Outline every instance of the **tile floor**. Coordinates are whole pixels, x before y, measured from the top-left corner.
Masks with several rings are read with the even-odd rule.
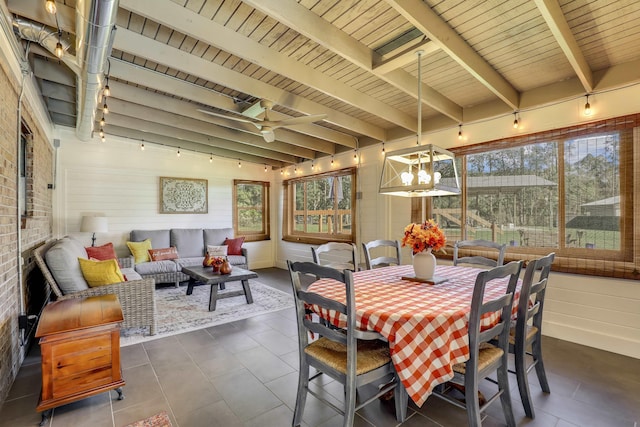
[[[117,401],[115,392],[106,393],[55,409],[49,425],[53,427],[119,427],[165,410],[169,413],[174,427],[218,426],[290,427],[297,385],[297,335],[293,309],[122,348],[122,360],[126,399]],[[515,415],[519,426],[569,427],[574,426],[640,427],[640,360],[630,358],[547,337],[543,343],[547,373],[552,391],[548,396],[541,392],[534,374],[530,375],[537,417],[534,421],[525,417],[513,377],[511,391]],[[40,359],[36,346],[23,365],[7,399],[0,409],[0,427],[36,426],[41,419],[35,410],[40,389]],[[432,396],[421,408],[410,406],[408,419],[401,426],[466,426],[466,413]],[[309,395],[304,415],[305,427],[342,426],[342,416]],[[358,412],[355,426],[396,426],[392,407],[388,402],[376,401]],[[289,292],[288,272],[273,268],[258,271],[261,281]],[[505,425],[500,404],[496,403],[489,408],[484,427]],[[327,386],[330,396],[340,399],[341,389],[336,383]]]

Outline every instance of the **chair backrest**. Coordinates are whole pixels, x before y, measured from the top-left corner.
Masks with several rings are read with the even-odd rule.
[[[533,325],[541,331],[544,299],[548,282],[548,278],[555,255],[553,252],[544,257],[530,261],[527,266],[523,280],[519,299],[516,326],[516,336],[526,336],[525,331],[529,320],[533,317]]]
[[[400,244],[398,240],[374,240],[367,243],[362,243],[364,257],[367,270],[378,267],[393,265],[400,265]],[[372,252],[375,248],[392,248],[393,250],[392,256],[382,255],[384,256],[373,257]]]
[[[523,261],[514,261],[502,266],[496,267],[478,274],[474,287],[469,320],[469,346],[471,357],[469,363],[472,363],[471,372],[477,372],[477,357],[480,344],[491,340],[498,336],[499,347],[507,350],[508,344],[510,323],[514,294],[522,265]],[[501,297],[488,301],[484,301],[485,288],[487,283],[493,280],[508,277],[508,282],[505,286],[505,293]],[[500,312],[500,320],[492,327],[481,331],[481,319],[486,314]]]
[[[506,244],[500,244],[492,241],[484,240],[460,240],[462,241],[455,241],[453,255],[453,265],[457,265],[462,263],[480,265],[488,267],[494,267],[503,265],[506,248]],[[482,256],[473,256],[459,257],[459,248],[475,248],[493,251],[496,251],[496,259],[493,259]]]
[[[352,243],[334,242],[330,242],[319,246],[317,248],[311,247],[313,260],[316,264],[330,267],[341,271],[347,269],[347,270],[356,271],[357,267],[356,258],[357,250],[356,245]]]
[[[348,270],[341,271],[328,267],[309,262],[287,262],[292,284],[297,316],[299,348],[301,353],[309,343],[309,332],[347,346],[347,368],[353,368],[352,372],[355,372],[356,362],[356,337],[355,330],[356,319],[352,272]],[[312,282],[322,279],[332,279],[336,281],[336,286],[344,286],[346,298],[346,303],[342,303],[305,290],[309,284],[310,278]],[[310,316],[305,305],[316,305],[322,312],[332,310],[346,316],[347,322],[346,335],[343,329],[334,328],[316,316]]]

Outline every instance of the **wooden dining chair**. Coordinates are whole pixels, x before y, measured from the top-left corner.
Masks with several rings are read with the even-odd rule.
[[[334,242],[330,242],[321,245],[316,248],[311,247],[313,262],[319,265],[327,266],[341,271],[346,269],[353,271],[357,271],[357,264],[356,260],[357,256],[357,250],[356,245],[352,243]]]
[[[478,239],[480,240],[462,240],[454,242],[453,259],[453,265],[456,266],[463,263],[468,264],[480,265],[486,267],[494,267],[503,265],[506,251],[506,244],[501,244],[491,241]],[[490,258],[483,256],[469,256],[459,257],[459,250],[462,248],[472,248],[486,251],[495,252],[496,259]]]
[[[369,270],[373,268],[382,267],[393,265],[400,265],[400,261],[401,257],[400,252],[400,243],[396,240],[374,240],[367,243],[362,243],[363,253],[365,260],[366,269]],[[390,257],[386,254],[381,256],[373,257],[373,251],[376,250],[388,249],[392,252]]]
[[[516,325],[510,330],[509,351],[514,354],[515,364],[515,371],[520,395],[527,417],[534,419],[535,415],[528,380],[528,373],[535,367],[537,376],[543,392],[550,393],[550,389],[545,373],[542,355],[542,321],[544,302],[550,269],[556,253],[551,253],[544,257],[530,261],[527,266],[522,284],[518,306]],[[532,357],[532,362],[528,365],[527,356]]]
[[[308,262],[295,262],[287,261],[291,279],[297,315],[299,354],[299,379],[292,426],[299,426],[302,422],[307,393],[311,394],[344,415],[343,427],[353,426],[356,411],[394,389],[396,419],[402,423],[406,417],[408,396],[404,387],[398,378],[391,358],[388,344],[379,333],[372,331],[363,331],[356,328],[355,300],[352,273],[349,269],[342,271]],[[346,302],[342,303],[302,289],[304,284],[308,284],[310,278],[317,280],[325,278],[336,280],[336,286],[342,285],[345,289]],[[326,393],[316,390],[324,384],[308,384],[321,374],[326,374],[344,386],[344,406],[340,408],[326,398]],[[332,310],[345,316],[347,324],[346,329],[329,328],[317,315],[310,315],[308,309],[309,304],[321,310]],[[383,384],[374,395],[361,402],[356,402],[356,389],[371,383]],[[310,378],[310,366],[318,372]],[[316,339],[310,341],[310,335]]]
[[[510,396],[508,376],[508,346],[511,314],[515,289],[523,261],[513,261],[506,265],[496,267],[478,274],[474,287],[468,325],[469,349],[470,357],[466,362],[453,365],[454,377],[450,382],[457,387],[446,385],[434,388],[434,395],[466,410],[470,427],[481,427],[481,415],[489,405],[499,397],[501,401],[505,419],[509,427],[515,427],[515,423]],[[493,300],[484,302],[485,287],[488,282],[501,278],[508,278],[504,295]],[[480,379],[485,379],[498,385],[498,391],[480,405],[478,397],[478,383]],[[481,329],[481,320],[485,314],[500,312],[499,322],[490,328]],[[464,403],[455,398],[455,393],[464,388]],[[497,346],[489,343],[495,336],[499,337]],[[497,372],[497,382],[488,376],[494,372]]]

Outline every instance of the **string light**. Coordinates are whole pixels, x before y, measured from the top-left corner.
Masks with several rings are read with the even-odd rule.
[[[311,164],[311,170],[314,171],[315,165],[314,166],[314,161],[312,161]]]
[[[331,166],[335,165],[334,164],[334,157],[332,154],[331,161]]]
[[[103,144],[106,140],[104,136],[104,134],[101,138],[101,142],[103,142]]]
[[[238,168],[241,168],[242,166],[240,159],[238,162]]]
[[[386,143],[382,142],[382,147],[381,154],[384,155],[385,155],[385,144]]]
[[[103,96],[108,97],[110,96],[110,89],[108,83],[108,75],[106,78],[106,84],[103,90]]]
[[[105,135],[103,130],[104,129],[100,128],[99,135],[102,138],[104,138],[104,134]]]
[[[462,124],[459,124],[459,128],[458,137],[459,140],[462,140],[463,137],[462,132]]]
[[[181,156],[180,149],[179,147],[178,147],[176,155],[178,156],[176,157],[180,157]]]
[[[354,153],[353,160],[354,158],[354,163],[357,163],[358,159],[358,153],[357,149],[354,149]]]
[[[284,170],[282,167],[280,170],[280,174],[283,175],[284,174]]]
[[[514,129],[518,129],[519,127],[519,123],[518,119],[517,112],[514,111],[514,118],[513,127]]]
[[[213,163],[213,156],[211,153],[209,160],[210,163]]]
[[[46,11],[50,14],[56,14],[57,8],[54,0],[46,0],[45,3],[45,7]]]
[[[264,172],[266,173],[268,170],[266,163],[264,166]]]
[[[101,116],[103,117],[99,120],[101,121],[99,122],[101,127],[104,127],[106,123],[104,116]]]
[[[59,38],[59,40],[56,44],[55,51],[54,51],[56,56],[59,58],[60,58],[63,56],[64,52],[63,46],[62,45]]]
[[[104,103],[102,111],[103,111],[103,114],[108,114],[109,112],[108,106],[105,100],[105,103]]]
[[[588,116],[592,114],[591,105],[590,107],[589,98],[589,94],[587,94],[586,97],[586,103],[584,107],[584,114]]]
[[[297,166],[294,166],[294,174],[297,174]]]
[[[145,146],[143,141],[140,146],[140,150],[143,151],[145,150]]]

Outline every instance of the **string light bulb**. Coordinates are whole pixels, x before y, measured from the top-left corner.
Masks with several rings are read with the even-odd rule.
[[[518,119],[517,112],[514,111],[514,118],[513,127],[514,129],[518,129],[519,127],[519,123]]]
[[[462,131],[462,124],[459,124],[458,140],[462,140],[463,136]]]
[[[284,170],[282,167],[280,170],[280,174],[283,175],[284,175]]]
[[[331,166],[335,165],[334,164],[334,158],[332,154],[331,162]]]
[[[106,102],[105,102],[103,106],[103,110],[102,108],[103,114],[108,114],[109,112],[108,106]]]
[[[50,14],[56,14],[57,10],[57,8],[54,0],[46,0],[45,3],[45,10]]]
[[[106,83],[105,86],[103,90],[103,96],[108,97],[110,96],[109,78],[107,75],[106,79]]]
[[[106,140],[105,136],[103,134],[101,137],[101,141],[103,144]]]
[[[584,108],[584,114],[587,116],[591,115],[592,113],[591,107],[589,101],[589,94],[587,94],[586,97],[586,102]]]
[[[268,170],[266,163],[264,166],[264,172],[266,173]]]
[[[294,174],[298,173],[297,172],[297,166],[294,166]]]
[[[314,161],[312,161],[311,164],[311,170],[314,171],[315,167]]]
[[[210,163],[213,163],[213,156],[211,153],[209,160]]]
[[[63,56],[64,52],[63,46],[62,45],[60,41],[59,40],[56,44],[55,50],[54,52],[57,57],[60,58]]]
[[[140,146],[140,150],[143,151],[145,150],[145,146],[143,141]]]
[[[106,123],[104,116],[101,117],[103,118],[101,118],[99,123],[100,125],[100,127],[104,127]]]
[[[385,144],[386,143],[382,142],[382,147],[381,154],[384,155],[385,155]]]
[[[354,153],[353,157],[354,163],[357,163],[358,159],[358,152],[356,148],[354,151]]]
[[[240,159],[238,162],[238,168],[241,168],[242,166]]]
[[[101,128],[99,132],[99,136],[102,138],[104,138],[104,134],[105,136],[103,129]]]
[[[177,151],[176,156],[179,157],[181,156],[180,148],[178,148]]]

